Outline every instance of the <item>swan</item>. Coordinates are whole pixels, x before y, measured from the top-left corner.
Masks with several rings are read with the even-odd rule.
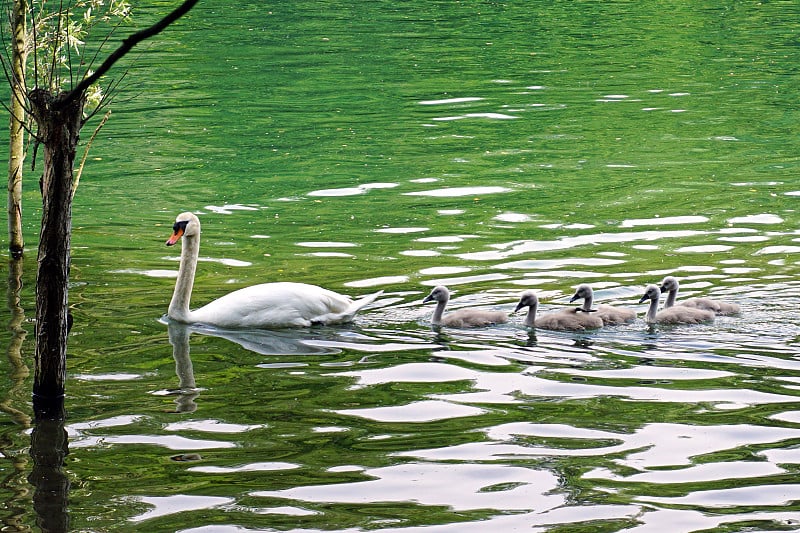
[[[675,277],[667,276],[662,281],[660,288],[662,293],[668,293],[667,299],[665,303],[665,308],[669,308],[675,305],[709,310],[718,315],[732,315],[740,313],[740,307],[738,304],[705,298],[691,298],[676,303],[679,286],[678,280]]]
[[[351,321],[358,311],[376,299],[382,291],[355,301],[346,296],[314,285],[291,282],[266,283],[247,287],[229,293],[194,311],[189,310],[190,301],[198,258],[201,228],[199,220],[193,213],[185,212],[177,216],[171,236],[165,244],[170,247],[182,239],[182,246],[179,270],[174,292],[168,310],[168,317],[176,322],[190,324],[203,324],[223,328],[263,328],[306,327],[316,324],[337,324]]]
[[[697,324],[714,320],[715,314],[711,311],[702,309],[683,306],[676,306],[665,308],[660,311],[657,311],[659,301],[661,293],[659,286],[652,284],[646,287],[646,291],[639,301],[640,304],[649,299],[650,303],[645,319],[646,323],[651,324]]]
[[[450,297],[450,293],[447,287],[443,286],[436,286],[423,300],[422,304],[434,301],[438,302],[431,320],[431,325],[438,326],[439,325],[458,328],[480,327],[503,323],[507,322],[508,317],[507,314],[501,311],[495,311],[471,308],[465,308],[454,311],[443,316],[444,311]]]
[[[597,309],[592,309],[593,299],[593,289],[588,284],[583,284],[578,286],[577,290],[570,300],[570,303],[580,299],[584,300],[583,304],[578,310],[587,313],[594,313],[602,319],[604,325],[617,325],[629,322],[635,319],[636,315],[635,311],[603,304],[600,304]]]
[[[514,312],[516,312],[525,307],[530,308],[523,324],[528,327],[534,327],[552,330],[567,331],[581,331],[601,328],[604,324],[602,319],[598,315],[581,312],[575,308],[552,312],[548,313],[536,318],[539,301],[537,296],[534,292],[529,290],[522,293]]]

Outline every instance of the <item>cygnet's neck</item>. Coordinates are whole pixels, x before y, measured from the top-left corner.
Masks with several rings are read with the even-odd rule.
[[[647,312],[645,318],[646,323],[656,323],[656,317],[658,308],[659,300],[658,298],[651,298],[649,307]]]
[[[593,292],[589,291],[584,299],[584,301],[583,305],[581,309],[586,312],[590,312],[592,311],[593,299]]]
[[[669,290],[666,301],[665,302],[665,308],[667,308],[671,307],[675,304],[678,291],[678,287],[676,285],[675,287],[670,290]]]
[[[189,311],[190,301],[199,253],[199,239],[195,236],[185,236],[182,239],[180,264],[176,283],[173,295],[168,310],[168,316],[174,320],[182,322],[189,322],[190,309]]]
[[[538,302],[534,302],[529,306],[529,310],[525,319],[524,325],[528,327],[535,327],[535,321],[536,315],[538,308]]]
[[[446,306],[449,300],[441,300],[437,301],[437,304],[432,317],[431,322],[432,325],[440,325],[443,315]]]

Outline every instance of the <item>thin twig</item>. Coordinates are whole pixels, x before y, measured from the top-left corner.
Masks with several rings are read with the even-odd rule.
[[[110,109],[104,116],[88,141],[80,164],[75,174],[71,193],[73,197],[77,189],[92,143],[100,130],[108,120],[111,114]]]

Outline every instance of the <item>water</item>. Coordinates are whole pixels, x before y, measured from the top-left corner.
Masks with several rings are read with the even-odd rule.
[[[33,176],[25,183],[27,254],[22,277],[22,349],[18,360],[10,329],[0,335],[6,347],[0,427],[2,521],[8,531],[68,521],[73,531],[616,531],[797,530],[800,403],[798,240],[797,123],[798,7],[790,2],[669,7],[654,3],[385,3],[272,6],[242,1],[234,12],[221,2],[210,0],[123,65],[131,69],[111,119],[96,140],[75,200],[67,432],[62,488],[48,509],[33,501],[39,477],[30,454],[33,287],[39,199]],[[163,246],[176,215],[185,209],[201,213],[204,240],[193,301],[197,306],[235,288],[265,281],[291,280],[317,284],[355,297],[383,289],[384,295],[351,326],[268,332],[234,332],[166,326],[161,320],[172,292],[178,252]],[[477,330],[432,330],[422,297],[442,282],[455,292],[450,307],[474,306],[511,311],[524,288],[536,289],[545,313],[562,307],[580,282],[592,283],[597,301],[635,308],[640,316],[633,324],[578,334],[525,330],[517,314],[505,325]],[[739,302],[743,314],[695,327],[646,327],[638,300],[645,287],[669,274],[680,277],[682,297],[705,295]],[[59,439],[61,427],[37,427],[36,453]]]

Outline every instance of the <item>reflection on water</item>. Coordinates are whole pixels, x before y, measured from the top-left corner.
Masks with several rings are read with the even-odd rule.
[[[197,407],[195,401],[200,392],[197,388],[190,352],[189,339],[190,334],[188,326],[170,323],[168,329],[169,341],[173,348],[173,357],[175,361],[175,372],[178,378],[178,389],[172,389],[169,393],[177,395],[176,401],[176,412],[194,412]]]
[[[800,365],[793,349],[798,331],[781,323],[788,316],[781,310],[751,304],[758,294],[771,294],[791,305],[800,304],[800,288],[795,284],[762,285],[737,295],[745,306],[741,317],[720,317],[711,325],[648,330],[640,317],[633,323],[584,334],[526,330],[517,322],[480,330],[389,329],[382,318],[403,309],[402,304],[373,310],[351,327],[269,331],[222,331],[167,323],[178,386],[180,420],[157,424],[153,414],[114,417],[69,425],[72,452],[150,446],[166,449],[186,483],[181,487],[154,486],[120,495],[116,501],[129,508],[128,522],[166,525],[186,531],[203,531],[212,525],[200,516],[214,516],[214,531],[270,530],[268,516],[303,520],[304,530],[324,531],[336,515],[369,511],[376,531],[420,531],[434,523],[440,531],[505,530],[605,523],[611,530],[658,531],[666,518],[692,529],[763,520],[784,528],[797,526],[792,466],[800,463],[795,443],[800,442],[798,399]],[[215,379],[199,380],[189,352],[192,340],[202,347],[213,338],[249,361],[236,397],[252,407],[215,406]],[[195,482],[214,488],[200,492],[189,487]],[[202,366],[209,365],[207,349],[201,349]],[[470,295],[489,303],[490,295]],[[587,491],[576,499],[571,489]],[[304,403],[292,398],[309,395]],[[287,401],[299,410],[287,411]],[[630,294],[611,294],[625,300]]]
[[[421,532],[552,531],[677,531],[798,529],[797,469],[800,464],[800,307],[796,113],[797,5],[779,2],[676,6],[664,17],[646,3],[414,3],[369,2],[326,9],[301,0],[265,10],[262,2],[203,1],[196,14],[145,53],[103,133],[103,145],[76,197],[70,301],[77,322],[69,339],[69,454],[53,473],[71,493],[48,515],[78,531],[384,531]],[[270,331],[229,331],[156,322],[168,305],[178,262],[162,248],[165,214],[185,210],[205,212],[201,301],[240,286],[272,281],[301,281],[332,288],[382,288],[381,302],[344,327]],[[12,276],[7,362],[0,426],[0,504],[4,529],[33,527],[44,499],[30,485],[29,361],[33,278],[30,272]],[[419,303],[433,284],[453,287],[453,305],[512,311],[523,289],[536,290],[544,313],[561,310],[581,282],[593,284],[596,302],[636,309],[635,322],[582,334],[525,329],[519,314],[500,326],[474,330],[430,328],[431,309]],[[680,278],[683,298],[708,295],[738,302],[743,313],[696,327],[646,327],[638,300],[645,286],[668,275]],[[63,436],[53,430],[47,444],[65,452]]]

